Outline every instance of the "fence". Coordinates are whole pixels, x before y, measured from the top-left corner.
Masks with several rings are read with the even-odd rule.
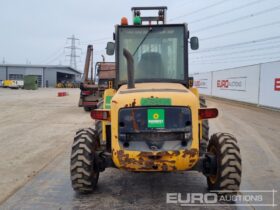
[[[251,103],[259,105],[264,106],[275,108],[280,108],[280,61],[276,61],[278,62],[273,62],[255,65],[210,72],[204,73],[193,74],[194,80],[194,86],[197,87],[202,94],[224,98],[238,101]]]

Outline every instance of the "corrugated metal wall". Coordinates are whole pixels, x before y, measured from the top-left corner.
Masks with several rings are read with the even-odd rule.
[[[0,80],[6,80],[7,78],[6,71],[6,67],[0,67]]]

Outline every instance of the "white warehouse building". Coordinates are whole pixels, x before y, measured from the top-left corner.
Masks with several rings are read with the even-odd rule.
[[[4,64],[0,64],[0,80],[23,80],[24,76],[27,75],[36,75],[38,78],[38,86],[41,87],[55,87],[57,83],[62,82],[80,82],[81,78],[81,72],[69,66],[55,65],[22,65]]]

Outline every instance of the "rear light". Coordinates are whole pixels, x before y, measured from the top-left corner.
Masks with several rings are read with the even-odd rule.
[[[204,119],[215,118],[218,116],[218,110],[215,108],[202,108],[200,109],[199,110],[199,118],[200,120]]]
[[[82,91],[82,95],[91,95],[92,93],[92,91]]]
[[[97,120],[103,120],[110,121],[110,111],[108,110],[98,109],[94,109],[96,110],[91,111],[91,118]]]
[[[121,25],[126,25],[124,26],[128,25],[128,21],[126,17],[122,17],[121,21]]]

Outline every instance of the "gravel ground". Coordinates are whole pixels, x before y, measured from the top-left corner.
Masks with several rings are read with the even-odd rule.
[[[60,98],[56,96],[59,89],[43,89],[36,91],[12,90],[0,90],[0,139],[0,198],[2,202],[1,209],[107,209],[187,209],[174,204],[166,204],[166,193],[171,192],[188,193],[207,192],[205,176],[197,172],[167,173],[134,173],[112,169],[108,169],[100,175],[98,188],[92,195],[77,195],[71,188],[69,176],[69,164],[70,150],[74,133],[78,128],[91,126],[92,122],[88,113],[77,107],[79,90],[68,90],[69,96]],[[210,133],[221,132],[228,132],[233,134],[237,137],[241,150],[243,169],[241,190],[278,190],[275,194],[275,203],[279,205],[273,208],[269,207],[255,207],[249,201],[247,207],[232,206],[216,207],[192,207],[192,209],[279,209],[280,171],[280,112],[272,111],[227,101],[209,98],[208,107],[217,107],[220,113],[219,117],[210,121]],[[272,204],[272,194],[268,191],[264,196],[264,201]]]
[[[1,88],[0,91],[0,175],[0,202],[4,200],[16,190],[29,180],[35,175],[51,161],[64,151],[68,149],[68,145],[72,143],[73,133],[80,128],[91,125],[92,121],[88,113],[85,113],[82,108],[77,107],[79,94],[79,89],[52,89],[26,90],[14,90]],[[70,94],[65,97],[57,97],[58,91],[65,91]]]

